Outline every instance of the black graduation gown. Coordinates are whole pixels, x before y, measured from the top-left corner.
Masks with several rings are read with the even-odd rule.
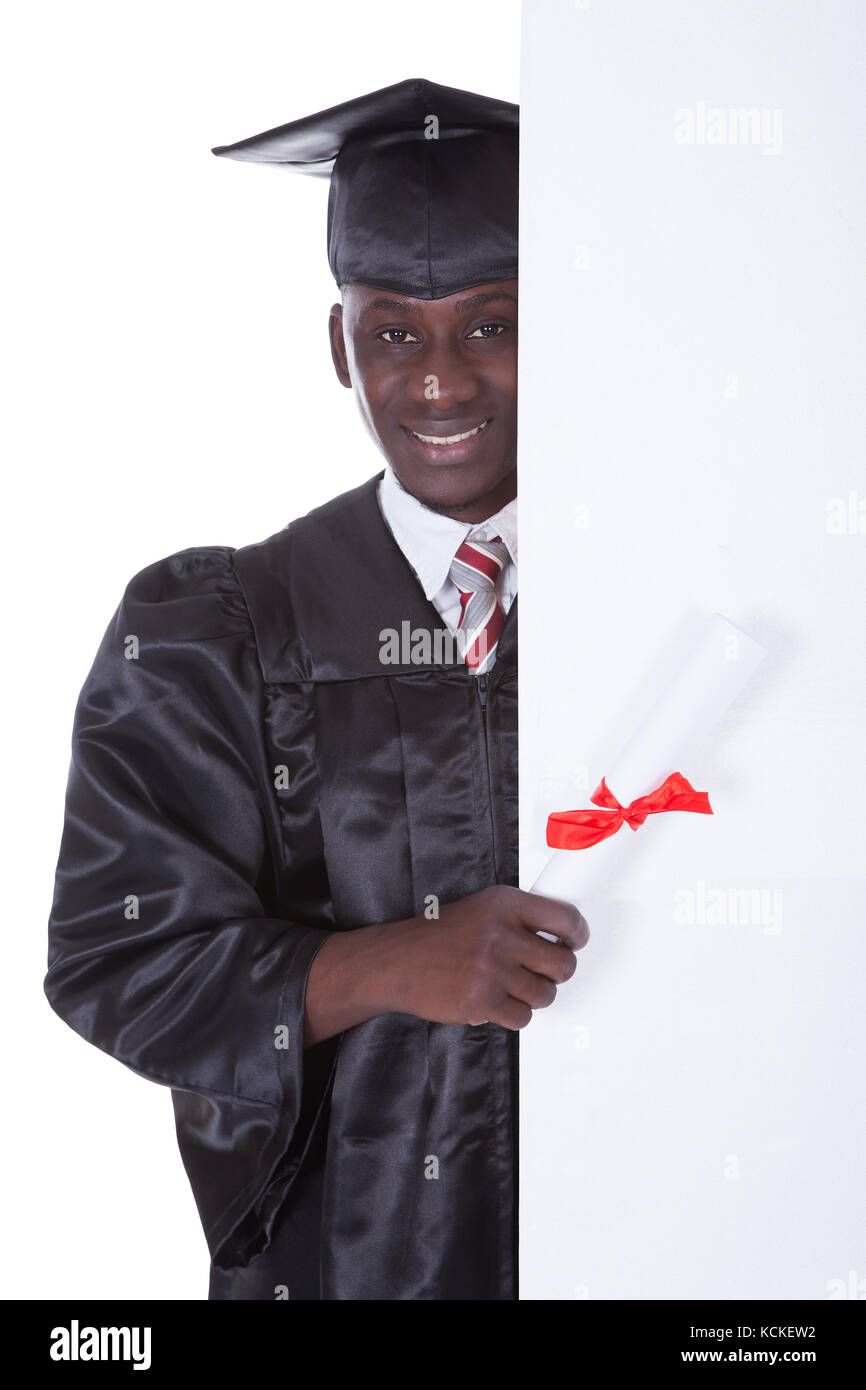
[[[433,894],[446,904],[495,882],[517,884],[517,602],[508,615],[489,680],[481,684],[461,662],[382,664],[382,629],[443,629],[382,517],[375,492],[381,474],[294,522],[260,545],[185,549],[141,571],[128,586],[80,696],[49,938],[48,1000],[69,1026],[141,1075],[171,1087],[179,1144],[211,1253],[210,1299],[515,1299],[517,1035],[497,1025],[448,1026],[390,1013],[303,1050],[304,993],[310,962],[329,933],[417,915]]]

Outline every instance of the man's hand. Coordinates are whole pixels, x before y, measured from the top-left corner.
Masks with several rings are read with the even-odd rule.
[[[589,934],[587,923],[575,907],[505,886],[495,886],[440,909],[439,920],[412,919],[411,931],[402,933],[395,947],[396,980],[403,1010],[434,1022],[477,1025],[491,1020],[510,1029],[521,1029],[532,1019],[532,1010],[549,1006],[556,997],[557,986],[570,979],[576,968],[575,952],[586,944]],[[541,930],[560,939],[555,944],[535,934]]]
[[[493,886],[440,909],[439,919],[429,920],[423,916],[329,936],[312,963],[307,989],[305,1043],[310,1045],[376,1015],[402,1011],[433,1022],[476,1025],[492,1021],[510,1029],[521,1029],[531,1020],[533,1010],[551,1005],[559,985],[570,979],[576,968],[575,953],[585,945],[590,935],[586,921],[574,906],[506,886]],[[537,936],[539,930],[559,938],[555,943]]]

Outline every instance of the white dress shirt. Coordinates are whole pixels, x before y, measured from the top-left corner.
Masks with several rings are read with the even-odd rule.
[[[403,488],[390,466],[386,465],[378,490],[380,509],[397,543],[416,575],[428,600],[432,602],[451,632],[456,632],[461,616],[460,593],[449,576],[450,567],[459,546],[469,537],[487,541],[499,536],[506,546],[510,557],[497,582],[496,592],[504,612],[508,612],[517,591],[517,499],[512,500],[493,516],[479,523],[461,522],[430,509]]]

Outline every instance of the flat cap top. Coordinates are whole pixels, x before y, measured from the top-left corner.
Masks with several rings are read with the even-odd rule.
[[[363,283],[420,298],[438,298],[479,283],[512,278],[517,274],[517,198],[519,109],[515,104],[417,78],[403,81],[232,144],[215,147],[212,153],[233,159],[281,165],[331,179],[328,212],[328,257],[337,284]]]

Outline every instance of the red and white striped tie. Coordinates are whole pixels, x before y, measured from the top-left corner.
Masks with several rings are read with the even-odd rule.
[[[495,651],[505,620],[504,613],[496,593],[496,585],[510,558],[505,544],[498,535],[491,540],[466,539],[459,547],[450,568],[450,578],[460,592],[461,616],[457,631],[461,650],[467,665],[477,676],[488,671],[495,658]]]

